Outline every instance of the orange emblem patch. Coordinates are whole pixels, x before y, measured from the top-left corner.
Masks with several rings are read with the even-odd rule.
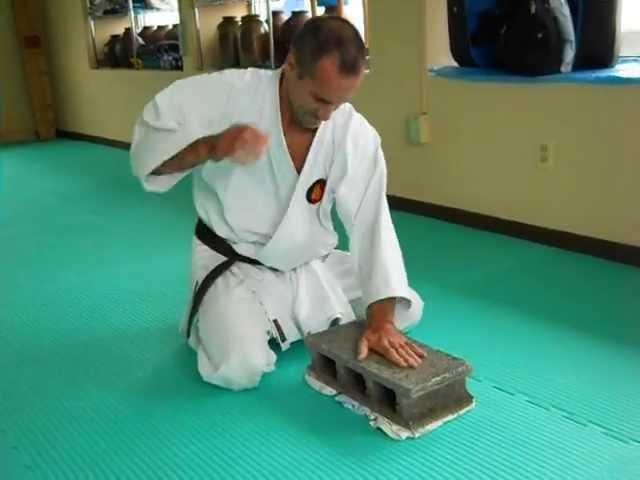
[[[327,183],[325,179],[319,179],[314,182],[307,191],[306,197],[308,202],[314,205],[320,202],[324,195],[326,188],[326,183]]]

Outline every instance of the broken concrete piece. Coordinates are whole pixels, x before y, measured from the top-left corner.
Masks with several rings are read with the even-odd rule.
[[[466,378],[471,372],[470,364],[461,359],[412,340],[427,351],[427,359],[416,369],[398,367],[373,351],[364,361],[357,360],[357,345],[364,328],[362,322],[352,322],[305,337],[305,344],[312,355],[312,362],[308,369],[308,374],[328,386],[348,396],[399,425],[413,431],[423,430],[427,426],[441,423],[472,407],[474,402],[473,398],[466,389]]]
[[[332,397],[341,404],[355,413],[367,417],[371,426],[379,429],[392,439],[399,440],[405,440],[409,438],[418,438],[424,435],[474,408],[475,402],[468,407],[440,420],[418,429],[408,429],[397,424],[388,419],[381,414],[373,411],[367,407],[359,404],[357,401],[344,394],[340,394],[317,379],[311,374],[308,371],[305,375],[305,379],[308,385],[313,389],[326,396]]]

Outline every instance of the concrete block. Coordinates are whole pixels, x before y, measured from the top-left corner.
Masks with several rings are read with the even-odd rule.
[[[357,345],[364,328],[363,322],[351,322],[305,337],[305,344],[313,357],[308,372],[311,376],[330,387],[350,397],[402,427],[415,430],[444,421],[471,407],[474,401],[466,386],[466,378],[471,374],[471,367],[466,361],[413,340],[427,351],[427,357],[420,367],[404,369],[396,366],[374,351],[363,361],[357,360]]]

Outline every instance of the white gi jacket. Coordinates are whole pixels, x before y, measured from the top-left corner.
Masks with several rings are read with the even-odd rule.
[[[287,148],[281,124],[278,89],[281,70],[224,70],[176,81],[147,104],[135,127],[131,152],[132,169],[148,191],[165,192],[190,172],[193,176],[194,201],[197,214],[210,228],[229,242],[238,253],[258,260],[265,265],[283,271],[297,271],[296,299],[288,326],[295,325],[301,335],[325,329],[329,320],[338,316],[349,322],[355,316],[348,302],[359,296],[364,305],[389,297],[405,298],[404,309],[421,300],[409,287],[399,243],[392,223],[386,197],[386,167],[379,136],[372,126],[349,104],[342,105],[319,127],[301,173],[296,172]],[[200,137],[221,132],[234,124],[250,124],[267,134],[269,141],[267,154],[254,164],[243,166],[227,160],[217,162],[209,161],[191,171],[159,176],[149,175],[156,167]],[[334,203],[350,239],[350,263],[354,268],[355,282],[336,281],[332,275],[341,268],[332,256],[337,243],[337,235],[332,225],[331,212]],[[278,300],[271,297],[267,285],[254,287],[267,309]],[[323,180],[327,183],[321,201],[313,204],[312,185]]]

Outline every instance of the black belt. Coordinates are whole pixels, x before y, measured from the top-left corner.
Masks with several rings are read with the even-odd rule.
[[[196,284],[191,307],[189,314],[186,335],[189,339],[191,332],[194,319],[206,293],[216,280],[233,266],[237,262],[241,262],[256,265],[263,265],[260,262],[252,258],[238,254],[226,240],[218,235],[212,230],[199,218],[196,225],[195,234],[196,238],[205,245],[214,251],[227,258],[215,267],[205,276],[200,284]]]

